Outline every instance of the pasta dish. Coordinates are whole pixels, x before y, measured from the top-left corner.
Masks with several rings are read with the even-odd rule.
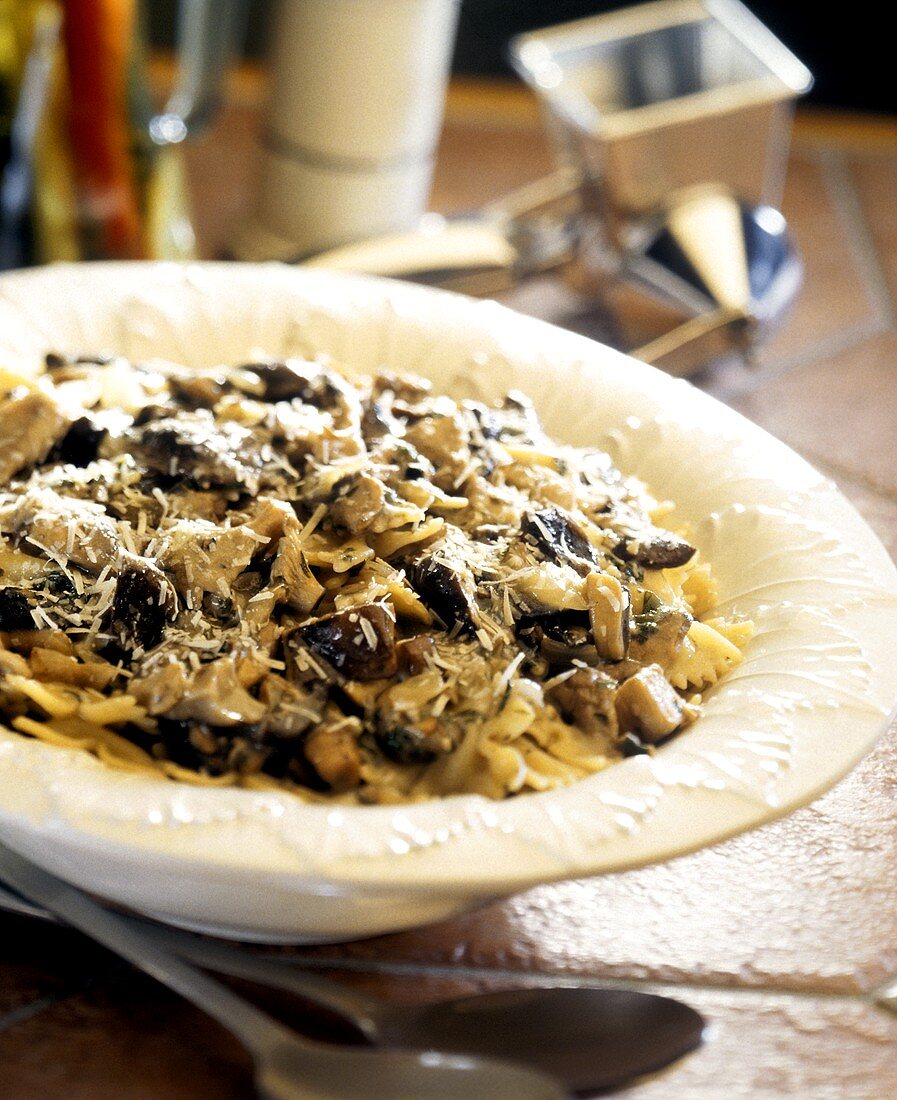
[[[716,617],[713,574],[683,533],[663,527],[668,508],[635,479],[622,476],[602,450],[561,445],[547,437],[528,398],[517,392],[492,405],[434,395],[426,381],[409,375],[347,376],[330,362],[271,359],[195,371],[171,362],[50,353],[36,381],[0,371],[0,716],[12,729],[53,744],[88,751],[110,766],[200,783],[287,788],[309,799],[385,804],[469,792],[497,798],[569,784],[633,754],[648,753],[695,720],[704,690],[740,661],[752,624]]]

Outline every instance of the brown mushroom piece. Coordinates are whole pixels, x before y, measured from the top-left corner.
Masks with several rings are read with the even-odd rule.
[[[128,690],[148,712],[152,716],[162,715],[171,711],[184,695],[187,687],[187,676],[181,661],[171,660],[169,662],[148,672],[135,676],[129,681]]]
[[[63,463],[82,468],[97,459],[100,444],[107,434],[107,428],[99,424],[90,416],[81,416],[73,421],[52,453],[52,457]]]
[[[470,463],[469,432],[457,413],[446,415],[426,415],[406,431],[405,440],[434,465],[436,471],[434,478],[436,484],[448,492],[458,488],[457,479],[463,475]]]
[[[404,724],[393,724],[381,718],[375,738],[378,747],[386,758],[397,763],[407,765],[420,765],[433,762],[440,754],[440,749],[433,737],[415,726]]]
[[[397,669],[394,621],[383,604],[367,604],[318,618],[299,627],[295,633],[312,651],[316,657],[321,658],[337,672],[348,679],[365,681],[393,676]]]
[[[339,375],[317,363],[298,359],[271,359],[245,364],[244,369],[251,372],[259,378],[262,386],[262,399],[269,402],[287,401],[298,399],[302,402],[322,409],[329,408],[336,404],[345,396],[347,385]]]
[[[232,727],[240,725],[254,725],[261,721],[265,714],[265,706],[251,695],[240,685],[234,662],[230,657],[221,657],[203,666],[190,676],[182,697],[167,713],[167,717],[175,719],[187,719],[217,727]]]
[[[568,564],[581,573],[594,569],[596,564],[596,558],[594,550],[583,532],[567,514],[558,508],[553,507],[538,511],[530,511],[523,514],[521,522],[521,530],[525,540],[536,546],[549,560],[562,564]]]
[[[282,536],[292,529],[299,530],[294,512],[288,503],[268,496],[262,496],[253,501],[247,508],[244,526],[252,530],[260,537],[268,540],[262,551],[265,556],[273,555]]]
[[[386,496],[382,483],[375,478],[368,475],[361,475],[340,486],[338,495],[330,510],[330,517],[334,525],[345,530],[354,535],[368,530],[380,514],[385,504]]]
[[[570,676],[548,690],[547,696],[563,717],[588,734],[603,733],[615,738],[617,733],[617,720],[615,706],[615,697],[618,685],[613,678],[595,668],[579,668]]]
[[[692,622],[692,617],[686,612],[672,607],[663,607],[633,617],[630,641],[630,656],[642,665],[655,664],[666,667],[680,649]]]
[[[650,665],[623,682],[616,691],[616,712],[621,732],[637,732],[645,742],[656,743],[676,730],[683,720],[683,701],[666,679],[659,665]]]
[[[306,615],[310,613],[323,595],[324,589],[315,577],[307,561],[298,539],[285,535],[280,541],[277,554],[271,569],[271,578],[274,583],[283,582],[286,602],[299,614]]]
[[[458,633],[474,634],[479,624],[479,613],[476,601],[476,587],[474,578],[470,571],[459,564],[451,564],[437,550],[432,553],[427,553],[410,564],[407,571],[408,582],[428,609],[438,618],[448,631],[454,630]]]
[[[496,439],[516,444],[533,445],[541,434],[541,426],[531,400],[524,394],[519,391],[511,391],[503,399],[500,406],[488,407],[472,401],[464,402],[464,408],[471,410],[480,422],[480,428],[485,438]]]
[[[32,615],[32,608],[37,606],[36,596],[34,592],[8,587],[0,587],[0,631],[9,632],[34,630],[35,620]]]
[[[120,546],[118,531],[115,522],[104,511],[101,505],[65,498],[48,488],[32,493],[25,493],[12,504],[3,508],[0,523],[5,529],[18,532],[44,553],[60,557],[94,575],[99,574],[116,559]]]
[[[550,665],[569,664],[575,659],[592,666],[603,662],[593,642],[588,612],[567,610],[537,615],[521,616],[516,625],[516,634],[519,642],[540,654]]]
[[[260,548],[258,536],[245,525],[233,527],[218,526],[208,521],[180,519],[171,523],[166,532],[166,538],[159,552],[159,558],[165,570],[173,576],[179,590],[187,593],[198,605],[204,592],[222,593],[222,585],[235,588]],[[240,594],[252,595],[263,586],[259,583],[251,593],[246,593],[245,581]]]
[[[315,728],[305,740],[304,749],[305,756],[320,777],[333,791],[342,792],[357,788],[361,780],[361,757],[357,742],[358,719],[344,718],[337,721],[324,723]]]
[[[266,706],[266,712],[262,725],[265,734],[280,739],[296,738],[307,731],[309,727],[320,721],[323,702],[323,691],[309,690],[274,674],[267,674],[261,682],[259,689],[259,700]]]
[[[164,636],[166,624],[174,620],[178,611],[178,603],[174,586],[149,559],[125,552],[122,557],[108,631],[124,646],[131,648],[137,646],[146,650],[158,645]]]
[[[393,415],[388,407],[382,401],[372,400],[365,404],[361,422],[361,431],[366,442],[370,443],[386,436],[401,436],[404,431],[404,425]]]
[[[259,489],[260,456],[247,453],[251,434],[245,427],[229,421],[216,422],[205,409],[194,412],[181,412],[178,416],[155,419],[144,425],[134,427],[107,441],[101,451],[106,456],[130,452],[150,469],[164,476],[185,477],[201,488],[237,488],[254,495]]]
[[[399,669],[410,677],[418,675],[433,667],[430,661],[437,656],[435,641],[431,634],[421,634],[397,643],[397,653]]]
[[[683,540],[671,534],[649,526],[643,531],[626,536],[614,546],[613,553],[622,560],[634,562],[647,569],[675,568],[687,564],[696,552],[695,548]]]
[[[376,398],[388,392],[395,398],[407,401],[412,401],[427,397],[431,391],[432,385],[428,379],[409,373],[398,374],[388,371],[380,371],[374,376],[372,384],[372,393]]]
[[[44,460],[66,432],[69,422],[51,399],[41,392],[32,392],[19,396],[11,396],[0,403],[0,485],[4,486],[15,474]]]
[[[211,408],[225,393],[229,387],[223,374],[199,373],[192,371],[182,376],[176,374],[169,377],[169,385],[172,395],[189,408]]]

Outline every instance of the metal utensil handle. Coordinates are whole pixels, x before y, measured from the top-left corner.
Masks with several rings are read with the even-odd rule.
[[[127,918],[146,939],[152,941],[157,948],[174,954],[194,965],[297,995],[329,1009],[353,1023],[370,1039],[374,1039],[377,1029],[373,1015],[379,1003],[376,999],[340,983],[300,969],[287,961],[264,957],[249,951],[174,928],[147,924],[138,918]],[[55,920],[52,914],[7,889],[0,882],[0,908],[20,915],[46,920]]]
[[[7,889],[4,884],[0,882],[0,912],[10,912],[18,916],[29,917],[53,923],[60,923],[54,916],[40,906],[27,901],[11,890]]]
[[[0,875],[27,899],[38,902],[69,924],[128,960],[214,1018],[237,1037],[252,1052],[257,1053],[286,1038],[295,1043],[294,1034],[221,984],[156,944],[129,918],[111,913],[77,889],[28,862],[0,844]]]
[[[199,966],[296,995],[328,1009],[357,1026],[371,1042],[377,1038],[376,1012],[383,1002],[342,983],[298,968],[285,960],[264,957],[241,948],[167,927],[151,926],[146,931],[154,942]]]

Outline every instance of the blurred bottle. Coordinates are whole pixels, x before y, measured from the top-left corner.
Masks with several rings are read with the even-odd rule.
[[[0,267],[64,260],[125,259],[186,259],[194,255],[194,237],[190,221],[181,150],[183,140],[212,113],[243,9],[242,0],[181,0],[178,63],[174,91],[160,112],[155,111],[147,82],[141,5],[135,0],[0,0]]]

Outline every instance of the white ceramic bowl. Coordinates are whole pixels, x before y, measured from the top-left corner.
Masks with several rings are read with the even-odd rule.
[[[66,265],[0,279],[0,364],[35,370],[46,350],[112,350],[135,358],[159,355],[195,364],[237,361],[259,348],[275,355],[327,352],[350,368],[416,370],[453,395],[498,396],[513,386],[532,394],[549,431],[574,444],[606,444],[619,463],[678,504],[672,523],[687,519],[719,580],[722,608],[752,617],[758,628],[742,666],[709,694],[702,719],[652,758],[634,757],[567,789],[494,803],[469,795],[405,807],[327,808],[284,794],[201,788],[114,772],[87,756],[0,731],[0,834],[12,847],[82,887],[166,921],[268,941],[338,940],[423,924],[545,881],[626,869],[693,850],[763,823],[809,801],[845,774],[872,746],[897,698],[897,663],[893,659],[897,575],[884,549],[833,485],[780,443],[698,390],[588,340],[486,303],[394,283],[270,266]]]

